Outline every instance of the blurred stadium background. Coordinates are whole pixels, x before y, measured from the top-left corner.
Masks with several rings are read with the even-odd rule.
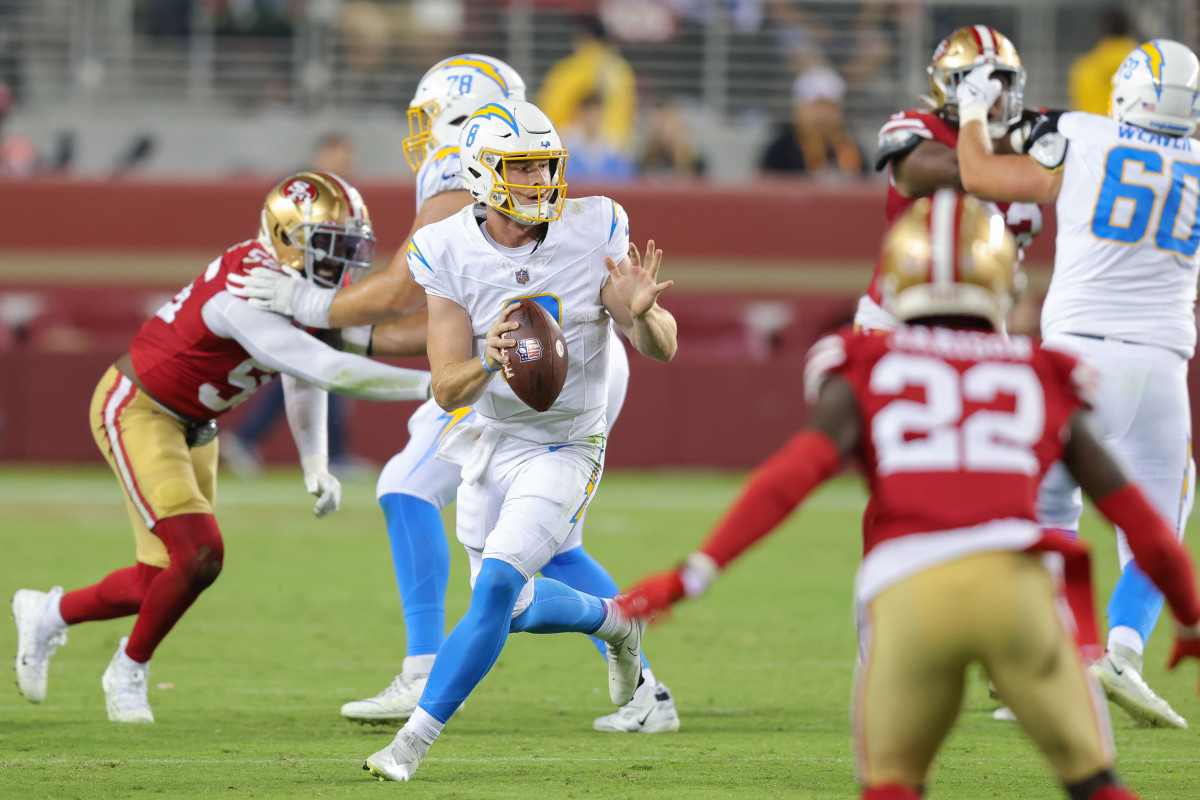
[[[925,69],[936,41],[963,24],[988,23],[1013,38],[1029,71],[1026,105],[1067,107],[1069,66],[1098,41],[1101,4],[1084,0],[893,2],[750,0],[0,0],[0,366],[0,461],[100,462],[86,429],[86,407],[95,381],[149,314],[224,248],[254,233],[260,201],[275,180],[310,163],[330,137],[343,143],[344,168],[363,191],[379,230],[381,265],[403,241],[413,215],[412,178],[399,143],[406,134],[405,109],[419,78],[434,61],[458,52],[482,52],[504,58],[523,74],[536,101],[553,66],[573,53],[573,32],[584,15],[604,23],[610,49],[633,69],[635,114],[629,128],[597,145],[582,122],[563,133],[574,154],[566,172],[574,195],[609,193],[628,207],[634,240],[658,239],[677,285],[664,302],[681,321],[679,358],[667,366],[635,360],[630,396],[609,455],[611,466],[747,467],[803,421],[799,366],[808,347],[821,332],[846,321],[868,280],[883,225],[884,179],[871,169],[876,131],[890,113],[917,106],[928,86]],[[797,106],[819,101],[844,135],[826,169],[764,170]],[[405,410],[359,402],[345,419],[346,441],[357,459],[379,463],[403,445]],[[1115,3],[1132,17],[1138,39],[1162,35],[1200,44],[1200,6],[1187,0]],[[1053,215],[1028,257],[1034,292],[1044,289],[1053,250]],[[258,447],[266,462],[295,459],[284,426],[278,426]]]

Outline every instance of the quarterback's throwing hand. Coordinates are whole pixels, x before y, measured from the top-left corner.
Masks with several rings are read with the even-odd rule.
[[[1189,626],[1177,625],[1174,643],[1167,665],[1167,670],[1173,670],[1184,660],[1188,658],[1200,660],[1200,622],[1195,625]],[[1200,694],[1200,686],[1197,693]]]
[[[610,274],[610,278],[618,296],[634,317],[642,317],[653,308],[660,293],[674,285],[672,279],[658,284],[657,279],[662,260],[662,249],[656,249],[654,241],[650,240],[647,245],[645,264],[635,245],[631,241],[628,252],[629,266],[623,269],[624,259],[619,263],[611,258],[606,258],[605,262]]]
[[[991,77],[995,67],[991,64],[983,64],[970,71],[962,80],[956,89],[956,98],[960,112],[967,106],[978,103],[990,108],[999,96],[1003,88],[1002,83],[997,79]]]

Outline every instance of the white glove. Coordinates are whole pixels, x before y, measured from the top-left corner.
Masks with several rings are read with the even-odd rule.
[[[703,552],[695,551],[689,555],[679,573],[680,580],[685,592],[685,596],[692,598],[704,594],[720,572],[720,568],[712,558]]]
[[[318,497],[313,509],[314,516],[321,518],[337,510],[340,504],[341,486],[337,478],[328,471],[328,458],[323,455],[311,455],[301,458],[301,464],[303,469],[305,487],[309,494]]]
[[[227,288],[233,294],[247,299],[251,306],[257,308],[290,317],[304,326],[319,328],[329,328],[328,314],[336,293],[336,289],[323,289],[309,283],[301,271],[282,265],[282,271],[267,267],[254,267],[246,275],[232,274],[227,277]]]
[[[983,64],[970,71],[962,80],[956,88],[956,95],[960,124],[971,119],[980,119],[986,122],[987,112],[999,96],[1004,87],[1000,80],[991,77],[996,66],[992,64]],[[966,110],[972,106],[982,107],[982,116],[976,109]]]

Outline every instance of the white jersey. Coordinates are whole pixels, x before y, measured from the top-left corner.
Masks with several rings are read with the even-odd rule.
[[[541,443],[569,442],[606,431],[608,349],[612,321],[599,296],[609,275],[604,258],[624,259],[628,250],[628,218],[619,204],[606,197],[567,199],[560,220],[549,223],[546,237],[531,255],[519,263],[500,253],[485,238],[481,226],[484,216],[483,206],[469,206],[450,218],[422,228],[414,235],[408,251],[409,270],[428,293],[460,304],[470,315],[474,336],[473,354],[477,357],[484,351],[487,333],[507,304],[528,296],[539,302],[559,321],[568,349],[568,372],[560,396],[547,412],[536,412],[519,399],[500,377],[492,379],[474,408],[487,424],[513,436]]]
[[[1063,169],[1063,180],[1056,206],[1058,227],[1053,275],[1042,313],[1042,335],[1081,334],[1161,347],[1191,358],[1197,337],[1194,310],[1200,266],[1200,219],[1197,202],[1200,185],[1200,142],[1194,139],[1163,136],[1096,115],[1072,112],[1045,116],[1034,129],[1027,152],[1046,167]]]
[[[418,213],[424,203],[435,195],[450,191],[466,191],[460,176],[461,164],[458,145],[442,145],[426,158],[417,173],[416,182],[416,206]]]

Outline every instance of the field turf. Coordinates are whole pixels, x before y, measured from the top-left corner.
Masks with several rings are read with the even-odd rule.
[[[389,741],[395,729],[353,726],[337,716],[341,702],[374,694],[392,680],[405,650],[402,619],[372,479],[346,482],[342,511],[324,520],[312,519],[298,473],[284,470],[250,482],[223,476],[218,514],[226,540],[225,571],[157,651],[150,674],[150,701],[159,722],[149,726],[107,723],[99,678],[131,620],[78,625],[51,663],[49,693],[43,705],[30,705],[11,684],[0,692],[0,798],[284,797],[629,798],[856,798],[848,710],[855,642],[851,601],[863,491],[856,479],[841,479],[819,493],[781,532],[744,557],[705,598],[680,607],[673,619],[650,630],[645,644],[653,666],[674,692],[684,728],[677,734],[623,735],[592,732],[591,719],[609,711],[604,663],[581,636],[513,636],[496,666],[447,728],[411,784],[378,783],[361,770],[363,758]],[[0,469],[0,590],[83,586],[132,561],[133,548],[116,482],[106,470],[9,469]],[[669,564],[697,543],[736,491],[740,475],[616,473],[608,474],[587,519],[586,543],[622,585]],[[1017,727],[993,722],[984,681],[971,680],[960,723],[939,757],[929,798],[1059,798],[1061,793]],[[1195,664],[1170,676],[1161,670],[1170,636],[1165,619],[1148,654],[1147,678],[1195,727],[1189,731],[1140,730],[1112,706],[1121,773],[1148,800],[1200,798],[1200,711]],[[1085,530],[1093,542],[1103,601],[1115,580],[1115,547],[1092,515]],[[468,592],[465,558],[454,543],[449,622],[465,611]],[[7,660],[15,650],[15,630],[0,625],[0,651]]]

